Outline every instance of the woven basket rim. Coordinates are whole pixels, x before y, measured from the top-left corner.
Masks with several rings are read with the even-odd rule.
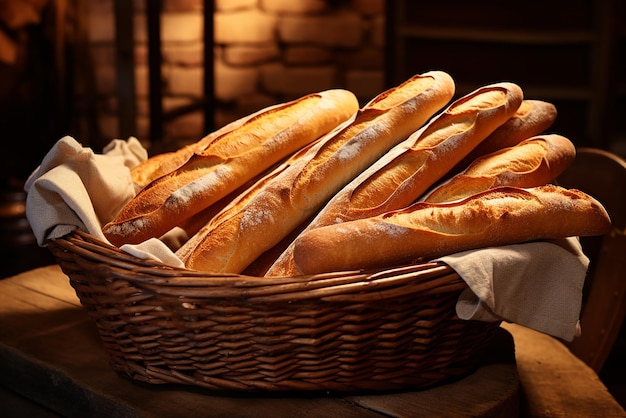
[[[264,302],[285,300],[318,299],[327,301],[338,300],[347,297],[353,300],[360,297],[364,301],[372,298],[383,299],[394,297],[394,287],[403,286],[403,293],[416,292],[422,293],[460,290],[466,287],[459,275],[448,265],[438,262],[429,262],[364,271],[360,270],[285,277],[264,277],[234,274],[219,274],[166,265],[156,260],[138,258],[81,230],[76,230],[49,243],[58,260],[59,251],[77,254],[108,269],[112,276],[164,295],[178,296],[190,298],[215,298],[244,297],[251,302]]]

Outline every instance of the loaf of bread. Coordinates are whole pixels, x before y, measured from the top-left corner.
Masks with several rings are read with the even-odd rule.
[[[495,188],[455,202],[438,204],[419,202],[405,209],[384,214],[379,216],[317,228],[300,235],[295,241],[294,259],[300,271],[306,274],[315,274],[323,272],[366,269],[397,265],[418,260],[425,260],[465,250],[538,240],[604,234],[610,229],[611,222],[607,213],[600,203],[590,196],[578,190],[568,190],[552,184],[527,189],[508,187]]]
[[[202,211],[291,154],[326,134],[354,116],[359,107],[357,98],[350,91],[337,89],[309,95],[258,114],[241,125],[214,138],[200,151],[196,150],[189,160],[175,170],[151,182],[123,207],[119,214],[103,228],[104,235],[115,245],[139,243],[149,238],[161,236],[179,223]]]
[[[511,186],[525,188],[539,186],[553,181],[572,163],[576,155],[575,145],[567,138],[556,134],[547,134],[529,138],[515,145],[478,158],[465,170],[435,187],[419,200],[432,203],[447,202],[461,199],[489,189],[501,186]]]
[[[303,222],[312,216],[340,189],[395,145],[406,138],[418,129],[433,115],[447,104],[454,94],[454,82],[446,72],[434,71],[412,77],[400,85],[380,94],[362,108],[350,123],[323,139],[292,165],[265,184],[244,205],[234,206],[219,215],[219,221],[212,221],[182,247],[178,254],[188,268],[219,273],[239,273],[261,254],[278,243]]]
[[[512,117],[498,128],[486,138],[459,163],[451,172],[455,174],[465,169],[472,162],[479,157],[496,151],[500,149],[514,146],[523,140],[545,133],[548,128],[555,122],[557,115],[557,109],[553,104],[542,100],[525,99]]]
[[[512,117],[523,101],[523,93],[520,87],[512,83],[498,83],[482,87],[458,99],[406,140],[395,147],[346,186],[331,199],[307,227],[305,231],[322,226],[373,216],[405,207],[412,203],[492,132]],[[265,276],[294,276],[300,274],[293,260],[293,245],[289,245],[267,271]]]

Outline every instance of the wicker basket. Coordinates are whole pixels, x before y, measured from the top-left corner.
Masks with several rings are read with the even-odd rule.
[[[457,298],[466,285],[454,271],[445,265],[428,263],[366,273],[352,272],[288,278],[265,278],[236,275],[215,275],[165,266],[156,262],[138,259],[96,239],[87,233],[77,231],[48,245],[76,292],[82,304],[94,319],[114,369],[138,380],[156,384],[171,383],[190,385],[216,390],[327,390],[340,391],[420,389],[466,375],[476,368],[499,323],[459,320],[454,313]]]

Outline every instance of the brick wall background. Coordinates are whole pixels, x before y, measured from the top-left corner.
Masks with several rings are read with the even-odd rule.
[[[363,104],[384,89],[384,0],[216,0],[214,18],[215,128],[269,105],[291,100],[309,93],[332,88],[345,88],[354,92]],[[163,0],[161,23],[163,102],[164,111],[188,104],[201,97],[203,90],[203,0]],[[116,89],[114,11],[113,0],[89,0],[87,8],[88,49],[92,60],[96,90],[98,131],[104,140],[120,137],[118,130]],[[145,6],[145,0],[133,0],[134,14],[134,48],[136,87],[137,131],[135,135],[149,147],[148,58]],[[164,148],[173,148],[205,136],[202,112],[198,111],[180,116],[164,125]]]

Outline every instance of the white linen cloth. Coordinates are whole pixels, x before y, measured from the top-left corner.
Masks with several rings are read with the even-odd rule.
[[[579,321],[583,291],[589,260],[584,254],[577,238],[571,237],[563,240],[541,241],[467,251],[454,254],[437,259],[453,268],[467,284],[469,289],[463,291],[455,309],[460,319],[474,319],[486,321],[496,321],[503,320],[516,323],[570,342],[580,331]]]
[[[589,262],[575,237],[562,240],[527,243],[462,252],[437,259],[455,270],[469,286],[460,296],[456,308],[460,319],[513,322],[568,341],[572,340],[579,331],[578,324],[582,299],[582,290]],[[136,138],[112,141],[99,155],[67,135],[58,141],[44,158],[41,164],[31,175],[24,186],[27,193],[26,214],[39,245],[45,246],[48,240],[58,238],[78,228],[87,232],[104,242],[108,242],[101,229],[135,193],[129,169],[147,158],[147,152]],[[152,258],[168,265],[182,267],[184,263],[160,240],[154,238],[137,245],[123,245],[120,249],[141,258]]]
[[[58,141],[46,155],[38,168],[30,175],[25,184],[27,194],[26,207],[26,215],[39,245],[44,246],[48,240],[59,238],[78,228],[105,242],[110,243],[102,232],[102,227],[117,214],[124,204],[134,196],[135,189],[129,170],[147,158],[147,151],[136,138],[132,137],[126,141],[118,139],[111,141],[103,150],[103,154],[95,154],[89,147],[84,147],[72,137],[66,136]],[[151,239],[137,245],[127,245],[120,247],[125,251],[141,258],[151,258],[172,266],[183,267],[183,263],[161,240]]]

